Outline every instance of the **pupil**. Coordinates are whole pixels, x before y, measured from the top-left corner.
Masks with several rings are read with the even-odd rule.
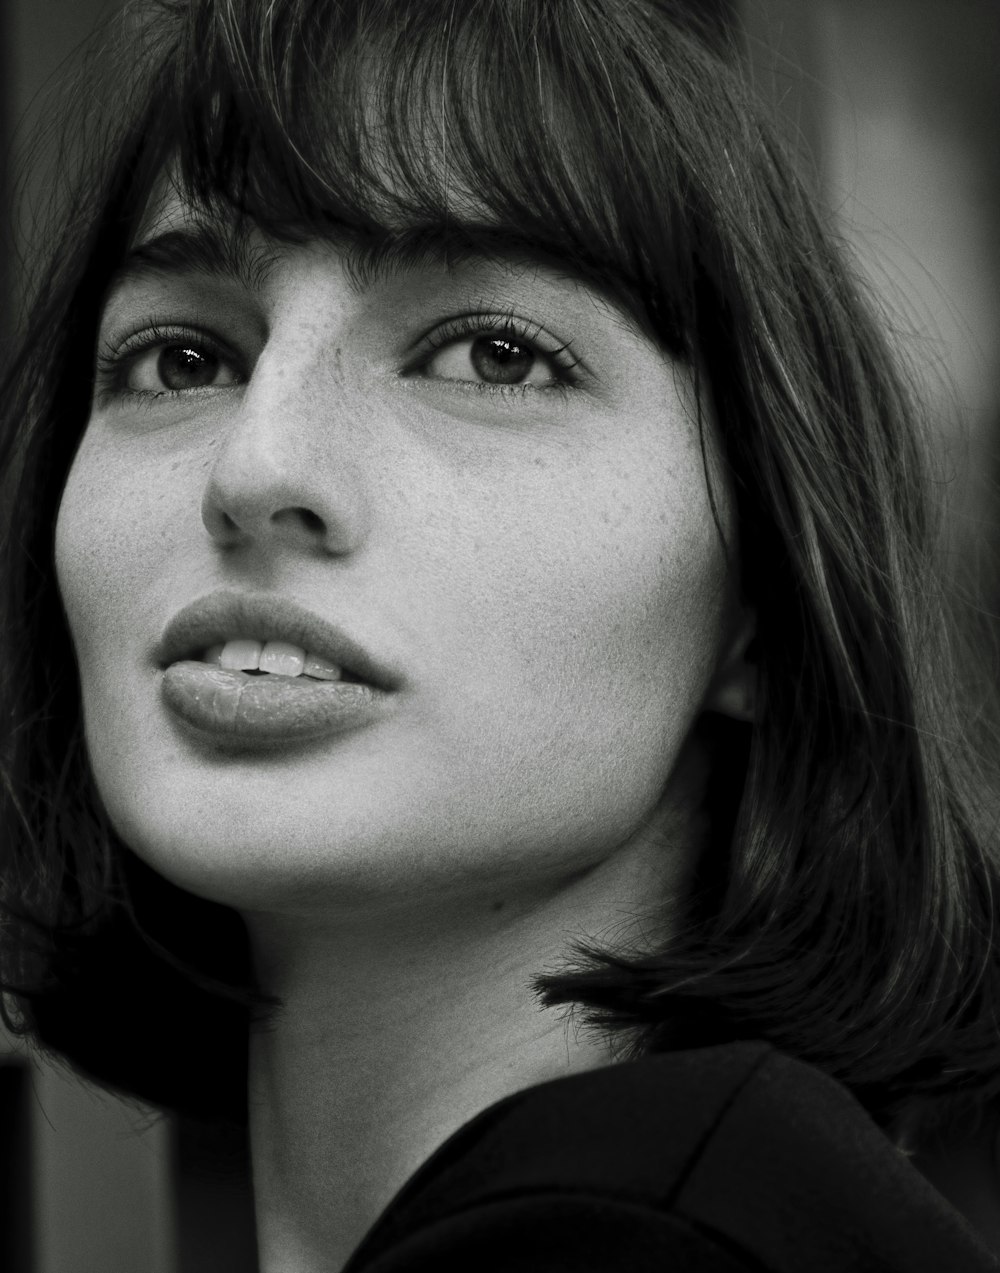
[[[192,347],[178,345],[165,347],[159,356],[157,369],[161,380],[168,389],[177,390],[206,386],[212,384],[218,372],[219,360],[213,355]]]
[[[492,383],[513,384],[522,381],[534,365],[535,355],[531,349],[507,337],[483,336],[474,340],[471,351],[471,360],[476,371],[483,379]]]

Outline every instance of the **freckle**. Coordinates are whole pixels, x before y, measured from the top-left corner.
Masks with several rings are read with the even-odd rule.
[[[504,908],[505,902],[502,900],[496,900],[491,905],[491,909],[495,914]]]

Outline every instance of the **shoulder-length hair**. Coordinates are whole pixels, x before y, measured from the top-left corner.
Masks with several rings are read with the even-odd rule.
[[[256,1005],[242,924],[233,913],[185,894],[140,864],[109,827],[87,766],[73,658],[53,571],[53,526],[65,477],[86,421],[101,298],[163,173],[208,214],[245,216],[285,241],[342,233],[392,251],[443,227],[456,240],[520,239],[613,297],[665,352],[695,368],[700,413],[718,431],[736,504],[741,583],[757,614],[758,717],[752,727],[716,722],[715,831],[683,922],[660,950],[576,950],[574,963],[537,981],[545,1003],[576,1005],[638,1050],[729,1037],[760,1037],[840,1078],[885,1122],[907,1103],[962,1091],[985,1097],[998,1089],[996,867],[977,828],[959,732],[949,717],[951,683],[930,567],[931,529],[915,419],[881,335],[820,216],[750,96],[731,46],[678,0],[160,0],[123,44],[3,395],[2,463],[12,498],[3,536],[2,971],[12,1018],[92,1076],[156,1102],[199,1114],[241,1114],[247,1025]]]

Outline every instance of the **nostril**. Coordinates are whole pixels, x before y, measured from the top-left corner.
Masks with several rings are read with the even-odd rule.
[[[321,532],[325,531],[325,525],[322,518],[318,514],[307,508],[301,508],[296,510],[304,525],[307,529],[313,532]]]
[[[297,506],[283,509],[273,515],[273,519],[276,524],[297,525],[303,530],[313,535],[326,533],[326,525],[324,519],[308,507]]]

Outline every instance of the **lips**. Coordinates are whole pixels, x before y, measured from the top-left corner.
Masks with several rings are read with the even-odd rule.
[[[281,598],[221,591],[192,603],[170,621],[156,650],[156,661],[163,670],[160,695],[165,706],[186,731],[215,745],[243,750],[332,737],[377,723],[391,708],[402,678],[340,629],[293,602]],[[221,650],[244,650],[247,654],[223,660]],[[264,651],[276,651],[286,659],[265,657]],[[303,675],[310,660],[314,676]],[[304,652],[301,661],[293,652]]]
[[[201,660],[208,649],[233,641],[282,642],[308,651],[315,657],[337,666],[350,678],[387,692],[399,689],[402,679],[398,672],[375,657],[341,629],[289,599],[263,594],[249,594],[220,590],[196,601],[183,609],[168,623],[155,653],[156,662],[163,668],[184,659]]]

